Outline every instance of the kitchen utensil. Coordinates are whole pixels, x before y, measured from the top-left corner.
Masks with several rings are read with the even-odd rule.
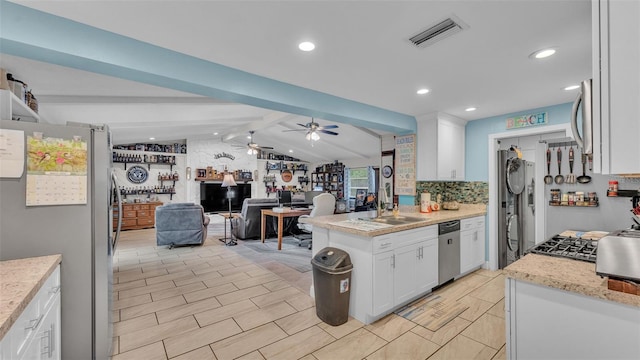
[[[558,175],[556,175],[555,180],[554,178],[555,183],[559,185],[563,183],[564,183],[564,177],[561,173],[561,166],[562,152],[560,146],[557,150],[557,155],[558,171]]]
[[[590,182],[591,182],[591,177],[586,175],[585,172],[585,167],[587,160],[587,155],[582,154],[582,163],[583,173],[582,175],[577,177],[577,182],[581,184],[586,184]]]
[[[547,159],[547,174],[544,178],[544,183],[547,184],[547,185],[552,183],[553,182],[553,178],[550,174],[551,153],[551,150],[549,149],[547,149],[546,157]]]
[[[572,146],[569,151],[569,161],[570,173],[566,178],[566,183],[570,184],[574,184],[576,181],[575,175],[573,173],[574,155],[574,151]]]

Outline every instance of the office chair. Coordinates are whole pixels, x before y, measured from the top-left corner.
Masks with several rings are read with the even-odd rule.
[[[336,201],[334,195],[327,193],[323,193],[314,197],[312,202],[313,204],[313,209],[309,215],[301,215],[299,218],[330,215],[334,214]],[[308,248],[311,249],[312,245],[312,238],[311,233],[313,228],[311,224],[298,223],[298,228],[304,232],[293,237],[299,242],[298,245],[301,246],[303,241],[309,240]]]

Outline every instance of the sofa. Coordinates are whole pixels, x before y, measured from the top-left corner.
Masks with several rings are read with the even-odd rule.
[[[278,206],[278,202],[276,198],[246,198],[243,202],[242,208],[239,216],[234,217],[232,222],[233,226],[232,232],[235,237],[242,240],[249,239],[259,239],[261,235],[261,209],[270,209]],[[297,219],[293,218],[285,218],[285,229],[296,230]],[[275,234],[277,230],[277,224],[273,221],[267,221],[266,235]],[[302,206],[306,205],[304,199],[298,199],[294,198],[292,202],[292,206]]]
[[[173,246],[202,244],[206,240],[207,234],[207,226],[210,220],[204,213],[204,209],[201,205],[190,203],[173,203],[165,205],[156,208],[155,214],[156,218],[156,237],[158,246],[165,245]]]

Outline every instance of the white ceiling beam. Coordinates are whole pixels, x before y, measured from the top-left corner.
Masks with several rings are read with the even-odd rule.
[[[239,136],[247,135],[249,131],[255,131],[267,128],[273,125],[298,117],[298,115],[291,114],[279,112],[272,112],[264,116],[261,120],[255,121],[237,128],[232,133],[228,134],[223,137],[223,141],[227,141]]]

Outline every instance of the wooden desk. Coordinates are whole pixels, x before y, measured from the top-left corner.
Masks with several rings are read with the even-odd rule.
[[[266,216],[272,216],[277,217],[278,225],[277,235],[278,239],[278,250],[281,250],[282,243],[283,227],[283,219],[286,217],[298,217],[302,215],[307,215],[311,213],[311,209],[293,209],[289,211],[285,212],[275,212],[270,209],[261,209],[261,240],[263,244],[265,239],[266,225]]]

